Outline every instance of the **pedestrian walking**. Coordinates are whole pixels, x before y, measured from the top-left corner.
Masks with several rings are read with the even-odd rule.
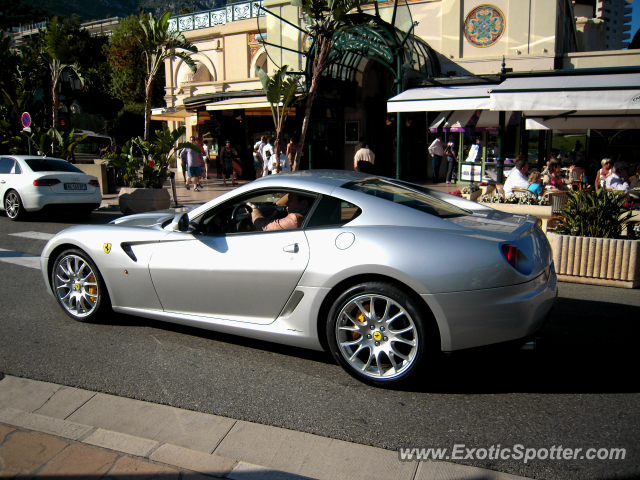
[[[360,143],[361,148],[357,151],[354,157],[354,170],[360,172],[369,174],[373,174],[373,168],[375,160],[375,154],[369,148],[366,141],[362,140]]]
[[[295,142],[293,137],[292,137],[287,145],[286,154],[289,160],[289,165],[293,165],[297,151],[297,146]]]
[[[199,180],[201,174],[200,170],[201,152],[187,147],[182,150],[180,156],[184,163],[186,160],[187,168],[186,189],[190,190],[189,184],[190,180],[193,180],[194,186],[194,191],[198,192],[201,187]],[[194,137],[191,137],[189,142],[194,143]]]
[[[429,146],[428,150],[432,158],[432,179],[434,183],[438,183],[439,174],[442,158],[444,154],[444,149],[445,145],[442,139],[442,134],[438,134],[436,138],[433,143]]]
[[[267,138],[266,143],[262,149],[263,167],[263,176],[266,176],[270,174],[269,161],[271,157],[274,153],[272,142],[273,142],[273,138]]]
[[[224,186],[227,186],[226,180],[229,176],[232,181],[232,186],[237,185],[236,171],[239,166],[239,163],[234,169],[234,163],[238,163],[240,159],[236,150],[231,147],[231,141],[226,139],[225,146],[220,150],[220,155],[222,167],[222,177]]]
[[[449,141],[444,151],[444,156],[445,154],[447,158],[448,166],[446,176],[446,184],[451,184],[455,172],[454,171],[458,161],[457,156],[455,150],[455,142]]]

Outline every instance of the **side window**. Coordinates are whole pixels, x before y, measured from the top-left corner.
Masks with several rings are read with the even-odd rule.
[[[0,174],[11,174],[13,170],[14,165],[14,161],[13,159],[5,158],[0,158]]]
[[[15,163],[13,171],[14,174],[22,174],[22,170],[18,161],[15,161]]]
[[[334,197],[324,195],[309,221],[307,228],[331,226],[342,226],[359,216],[362,211],[358,206]]]
[[[300,213],[294,220],[303,220],[315,200],[315,195],[277,190],[262,190],[229,201],[205,213],[198,223],[198,232],[203,234],[220,235],[261,231],[279,230],[293,228],[300,228],[295,226],[296,222],[290,219],[284,220],[290,213]],[[249,203],[260,213],[257,215],[250,215],[245,207]],[[289,194],[294,195],[296,198],[289,202]],[[268,227],[273,222],[277,223]]]

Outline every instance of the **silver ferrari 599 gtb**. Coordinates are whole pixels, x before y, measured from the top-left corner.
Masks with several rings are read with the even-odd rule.
[[[101,226],[76,226],[60,232],[48,242],[41,256],[42,272],[49,292],[68,315],[83,322],[113,311],[307,348],[330,350],[338,363],[358,379],[385,386],[407,379],[428,355],[437,351],[450,352],[505,342],[525,342],[544,324],[557,296],[557,282],[549,243],[533,217],[507,214],[457,197],[406,182],[351,172],[318,170],[268,176],[229,192],[186,214],[158,212],[123,217]]]

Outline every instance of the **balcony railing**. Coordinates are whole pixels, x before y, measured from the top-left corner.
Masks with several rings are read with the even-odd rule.
[[[260,8],[264,6],[264,0],[255,1],[231,3],[222,8],[194,13],[195,14],[180,15],[169,19],[169,31],[188,31],[217,26],[235,21],[255,18],[266,15]]]

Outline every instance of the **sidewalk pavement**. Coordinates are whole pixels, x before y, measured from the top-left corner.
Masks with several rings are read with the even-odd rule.
[[[397,452],[294,431],[74,388],[6,375],[0,382],[0,477],[25,476],[43,478],[75,477],[114,479],[194,480],[214,477],[238,480],[301,480],[305,479],[368,480],[382,479],[423,480],[447,479],[466,480],[515,480],[524,478],[499,472],[440,461],[400,462]]]
[[[227,180],[228,187],[223,186],[223,181],[215,178],[215,175],[211,176],[209,180],[201,180],[202,190],[198,192],[194,191],[192,186],[187,190],[181,173],[172,168],[171,170],[175,172],[176,193],[178,205],[186,207],[194,207],[207,202],[227,192],[236,188],[231,186],[231,181]],[[119,211],[118,200],[118,193],[112,194],[103,194],[102,203],[99,210],[106,211]],[[430,181],[422,181],[416,183],[429,187],[446,192],[457,190],[463,188],[455,185],[448,185],[444,183],[434,184]],[[168,180],[163,187],[169,191],[171,198],[171,208],[176,210],[177,213],[184,211],[182,208],[175,209],[170,182]],[[238,184],[242,185],[252,182],[247,180],[238,180]],[[117,187],[119,192],[120,187]]]

